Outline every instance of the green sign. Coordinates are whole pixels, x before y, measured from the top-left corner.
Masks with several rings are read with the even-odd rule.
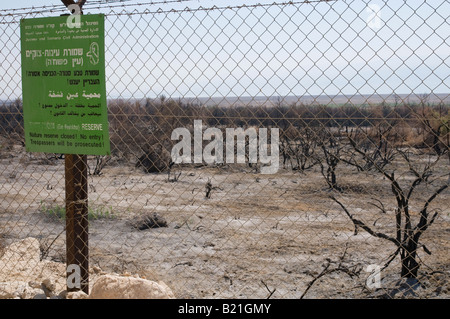
[[[70,154],[109,155],[110,151],[105,78],[104,33],[104,15],[84,15],[79,17],[81,22],[73,25],[67,16],[46,18],[27,19],[21,20],[21,49],[24,123],[26,147],[27,151]]]

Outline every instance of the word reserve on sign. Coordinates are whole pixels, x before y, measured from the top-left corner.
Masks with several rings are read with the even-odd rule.
[[[27,151],[71,154],[110,155],[110,148],[105,79],[104,30],[104,15],[88,15],[80,17],[78,28],[73,28],[67,22],[67,17],[59,17],[28,19],[21,20],[22,72],[24,121],[26,147]]]

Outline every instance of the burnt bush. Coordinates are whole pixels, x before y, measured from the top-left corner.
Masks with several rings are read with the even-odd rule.
[[[148,147],[144,152],[144,154],[139,157],[137,162],[135,166],[138,168],[142,168],[146,173],[158,173],[167,171],[172,165],[172,161],[170,153],[160,144],[156,144]]]

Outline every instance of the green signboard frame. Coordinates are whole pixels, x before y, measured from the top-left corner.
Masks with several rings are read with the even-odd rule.
[[[110,155],[109,127],[108,122],[105,76],[105,42],[104,15],[81,15],[79,24],[71,24],[67,16],[43,18],[25,19],[21,20],[21,46],[23,107],[26,150],[32,152],[96,155]]]

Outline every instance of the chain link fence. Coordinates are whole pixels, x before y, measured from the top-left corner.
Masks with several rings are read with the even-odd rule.
[[[316,1],[218,6],[181,1],[142,4],[86,2],[84,14],[104,13],[106,26],[106,68],[111,156],[88,156],[89,230],[89,261],[92,282],[104,272],[165,282],[178,298],[449,298],[449,207],[450,36],[449,1]],[[25,152],[21,91],[20,19],[64,14],[66,9],[59,6],[6,10],[0,14],[0,101],[0,290],[4,297],[28,297],[22,285],[51,278],[58,292],[66,288],[66,217],[64,155]],[[20,295],[5,292],[9,286]]]

